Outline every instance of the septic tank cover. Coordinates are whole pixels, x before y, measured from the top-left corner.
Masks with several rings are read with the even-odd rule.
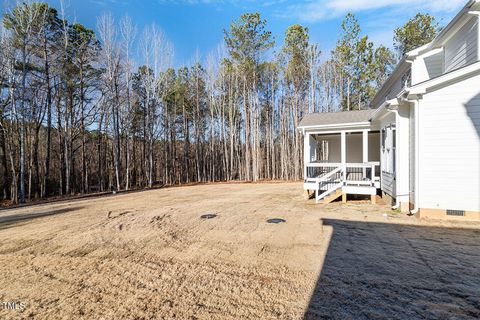
[[[217,217],[217,214],[209,213],[207,214],[205,214],[201,216],[201,219],[212,219]]]
[[[286,220],[279,218],[271,218],[273,219],[269,219],[268,218],[267,223],[274,224],[286,223]]]

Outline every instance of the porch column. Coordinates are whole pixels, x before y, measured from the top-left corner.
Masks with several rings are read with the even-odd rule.
[[[311,158],[310,153],[310,135],[309,133],[305,133],[304,136],[304,180],[307,179],[307,165],[310,161]]]
[[[362,134],[363,138],[363,144],[362,142],[363,150],[363,162],[364,164],[368,162],[368,130],[363,130]],[[367,174],[367,169],[364,167],[362,170],[363,178],[366,178]],[[372,175],[372,181],[373,179],[373,173]]]
[[[345,181],[346,171],[346,133],[347,132],[343,131],[341,133],[341,162],[343,169],[343,178]]]
[[[368,161],[368,130],[363,130],[363,163],[367,163]]]

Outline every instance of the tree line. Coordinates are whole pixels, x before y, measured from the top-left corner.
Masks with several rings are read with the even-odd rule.
[[[79,23],[69,23],[63,9],[58,10],[45,3],[33,2],[18,4],[3,15],[0,33],[0,192],[2,199],[16,203],[42,198],[115,190],[127,190],[186,183],[235,180],[254,181],[266,179],[299,180],[302,176],[302,138],[296,127],[305,113],[366,109],[378,89],[389,75],[399,57],[412,48],[430,41],[438,31],[438,24],[433,16],[418,14],[402,27],[395,30],[395,52],[382,45],[376,46],[366,35],[362,35],[359,23],[353,14],[348,14],[343,21],[336,47],[328,54],[322,52],[317,44],[311,42],[308,27],[293,25],[287,29],[281,46],[275,46],[276,41],[259,13],[244,13],[224,31],[224,43],[202,59],[197,56],[190,65],[173,68],[173,46],[159,27],[152,25],[139,32],[133,20],[126,16],[117,22],[109,12],[99,17],[95,31]]]

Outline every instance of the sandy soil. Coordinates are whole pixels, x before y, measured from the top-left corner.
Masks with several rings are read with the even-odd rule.
[[[365,203],[334,204],[322,206],[303,200],[301,184],[224,184],[173,188],[0,211],[0,319],[24,318],[47,319],[63,318],[108,319],[319,319],[323,318],[364,319],[381,318],[398,319],[437,318],[474,319],[480,317],[480,224],[427,221],[392,213],[387,206],[375,206]],[[26,307],[12,310],[7,307],[6,302],[22,302]],[[265,221],[271,218],[285,219],[284,223],[270,224]],[[202,215],[211,213],[219,215],[212,219],[201,219]]]

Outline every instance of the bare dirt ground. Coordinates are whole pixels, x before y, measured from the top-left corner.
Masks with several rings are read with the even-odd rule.
[[[346,319],[474,319],[480,317],[480,224],[427,221],[392,213],[387,206],[353,203],[322,206],[303,200],[301,184],[223,184],[173,188],[0,211],[0,319],[30,318],[41,319],[69,318],[80,319],[303,319],[341,318]],[[25,304],[25,308],[9,309],[5,303],[14,301]],[[271,218],[285,219],[284,223],[270,224],[265,221]],[[200,219],[201,215],[210,213],[219,215],[212,219]]]

